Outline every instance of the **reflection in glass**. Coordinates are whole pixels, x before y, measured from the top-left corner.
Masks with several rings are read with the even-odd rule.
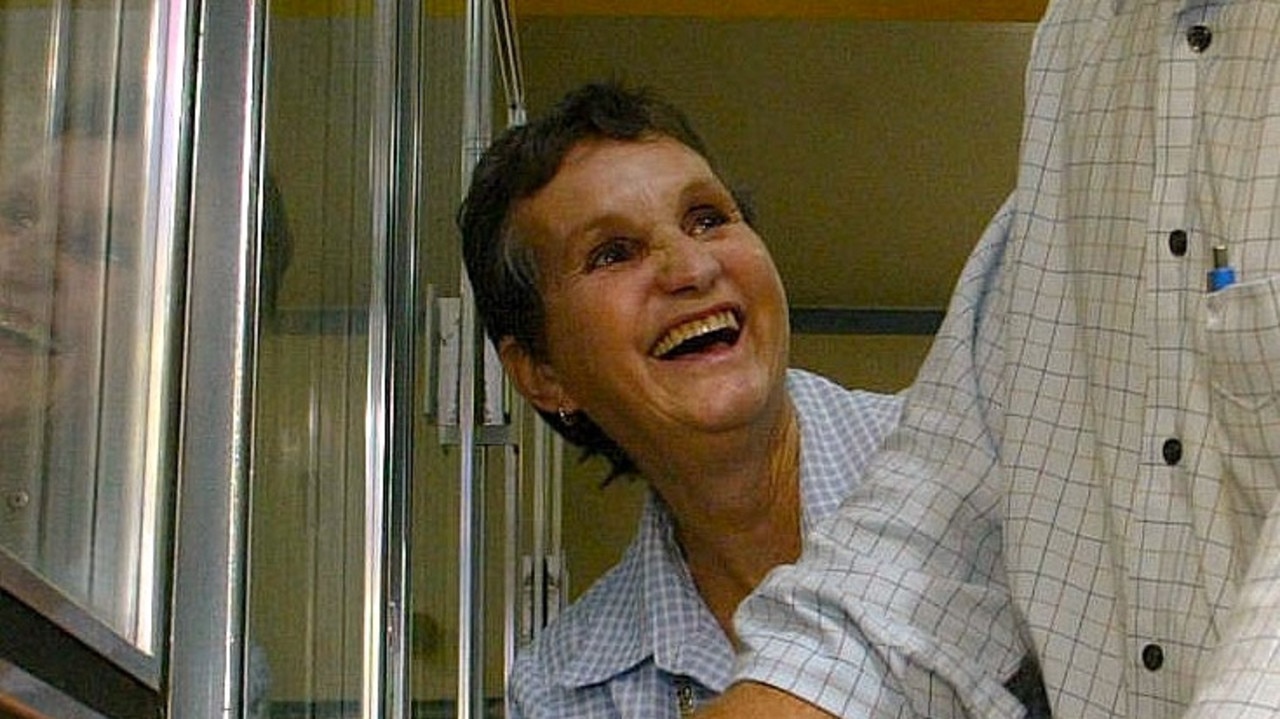
[[[167,412],[165,372],[168,309],[156,300],[168,298],[166,261],[169,239],[154,230],[158,196],[153,188],[146,87],[153,13],[149,2],[129,1],[107,10],[33,6],[1,7],[0,124],[0,458],[0,548],[146,654],[154,651],[158,481]],[[0,576],[0,586],[15,592],[13,577]]]

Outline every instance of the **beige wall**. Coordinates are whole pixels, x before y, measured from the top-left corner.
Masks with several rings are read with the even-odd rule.
[[[943,307],[964,256],[1013,183],[1021,115],[1022,73],[1033,27],[1025,23],[987,23],[569,17],[522,18],[521,35],[531,112],[537,114],[572,86],[589,79],[615,77],[654,87],[686,110],[731,180],[751,190],[759,209],[759,228],[774,253],[794,305],[850,307]]]

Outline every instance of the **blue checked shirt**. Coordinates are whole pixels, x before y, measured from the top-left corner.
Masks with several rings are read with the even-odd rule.
[[[799,563],[772,574],[739,609],[737,628],[747,647],[738,675],[782,687],[842,716],[1017,716],[1020,708],[998,689],[1029,639],[1039,657],[1056,717],[1176,717],[1272,717],[1280,715],[1280,236],[1280,3],[1270,0],[1052,0],[1034,41],[1025,94],[1026,112],[1018,186],[969,259],[941,332],[908,397],[902,425],[845,506],[812,533]],[[1206,288],[1215,246],[1224,246],[1238,282],[1217,292]],[[1009,599],[1026,628],[1010,630]]]
[[[732,675],[733,647],[696,591],[676,543],[672,517],[660,500],[651,494],[637,534],[622,560],[558,617],[516,661],[509,684],[513,716],[568,719],[633,717],[643,719],[684,716],[726,687]],[[798,414],[801,432],[801,486],[804,523],[807,527],[832,512],[854,486],[864,466],[896,424],[900,409],[899,398],[842,388],[818,376],[799,370],[788,372],[788,390]]]

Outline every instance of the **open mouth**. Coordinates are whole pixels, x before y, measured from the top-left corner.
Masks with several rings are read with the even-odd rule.
[[[650,354],[657,359],[669,360],[702,352],[717,346],[731,346],[736,343],[741,333],[741,326],[737,316],[732,310],[726,309],[711,315],[678,325],[667,332],[654,346]]]

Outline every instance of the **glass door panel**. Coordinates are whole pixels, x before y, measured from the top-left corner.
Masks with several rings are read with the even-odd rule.
[[[422,308],[421,371],[417,380],[419,402],[414,431],[416,460],[410,528],[412,584],[410,677],[413,702],[425,716],[455,717],[459,682],[459,587],[463,577],[458,563],[464,485],[459,479],[462,464],[458,442],[457,367],[452,350],[458,347],[460,256],[453,219],[461,187],[462,130],[465,96],[465,66],[468,40],[463,2],[428,2],[421,35],[422,97],[418,242],[422,273],[420,303]]]
[[[286,270],[263,280],[277,285],[259,334],[254,443],[255,461],[252,493],[246,707],[251,716],[283,717],[360,716],[362,681],[365,507],[367,394],[370,362],[369,320],[373,211],[370,183],[374,22],[374,3],[352,0],[277,2],[269,5],[264,93],[264,177],[269,179],[263,210],[263,227],[276,233],[263,236],[263,252],[289,258]]]
[[[506,504],[514,439],[506,426],[485,426],[485,410],[468,408],[485,396],[468,309],[454,218],[470,163],[489,138],[489,2],[270,2],[265,61],[264,175],[278,191],[278,203],[263,202],[263,227],[287,230],[287,241],[263,237],[262,252],[291,258],[258,336],[251,501],[246,706],[273,717],[366,716],[477,717],[501,714],[507,605],[504,570]]]
[[[163,630],[161,553],[166,549],[167,483],[173,458],[172,403],[174,384],[175,257],[182,249],[175,234],[173,178],[181,159],[174,138],[179,119],[165,99],[180,86],[187,49],[166,39],[183,36],[185,4],[122,0],[110,3],[33,2],[0,5],[0,458],[0,585],[153,686],[159,683],[157,654]]]

